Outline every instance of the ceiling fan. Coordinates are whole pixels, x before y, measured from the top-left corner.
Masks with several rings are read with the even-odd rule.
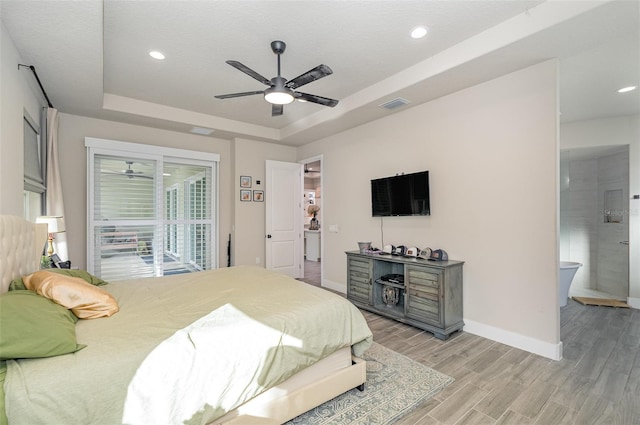
[[[306,93],[295,91],[295,89],[324,77],[332,74],[333,72],[329,66],[322,64],[306,72],[291,80],[287,80],[281,76],[280,55],[284,53],[287,45],[282,41],[273,41],[271,44],[271,49],[277,56],[277,76],[269,80],[241,63],[233,60],[227,60],[226,63],[230,65],[260,82],[269,87],[262,91],[256,91],[244,92],[220,95],[216,95],[215,98],[222,99],[263,94],[266,101],[272,104],[272,116],[278,116],[283,114],[283,105],[291,103],[296,99],[316,103],[325,106],[333,107],[338,104],[338,100],[328,98]]]
[[[136,178],[140,178],[153,179],[153,177],[146,175],[140,171],[135,171],[132,169],[133,161],[125,161],[127,168],[118,172],[108,171],[102,170],[100,171],[107,174],[122,175],[128,177],[129,179]]]
[[[319,165],[315,164],[315,169],[310,167],[308,163],[304,163],[304,177],[307,178],[315,178],[320,176],[320,172],[315,170],[317,170]]]

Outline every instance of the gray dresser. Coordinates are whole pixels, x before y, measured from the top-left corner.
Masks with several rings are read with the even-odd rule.
[[[463,262],[450,260],[442,262],[388,255],[376,255],[362,254],[357,251],[347,252],[347,298],[360,308],[406,323],[433,333],[437,338],[445,340],[452,333],[462,329],[464,325],[463,314],[462,284],[463,280]],[[397,279],[383,280],[390,275],[402,275],[405,281],[399,283]]]

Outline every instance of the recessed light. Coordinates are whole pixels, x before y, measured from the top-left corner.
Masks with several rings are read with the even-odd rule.
[[[632,91],[636,89],[638,87],[636,86],[628,86],[623,88],[622,88],[618,90],[618,93],[624,93]]]
[[[421,26],[413,29],[411,33],[411,37],[415,39],[419,39],[424,37],[427,33],[428,31],[426,27]]]
[[[163,60],[165,59],[165,55],[162,53],[158,51],[152,51],[148,54],[153,58],[159,60]]]

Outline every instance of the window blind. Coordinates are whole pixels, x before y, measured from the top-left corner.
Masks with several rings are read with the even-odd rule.
[[[39,132],[36,125],[31,123],[26,116],[23,120],[24,148],[24,189],[31,192],[42,193],[45,191],[45,184],[43,174],[40,150]]]
[[[215,267],[215,238],[213,165],[206,165],[183,158],[161,158],[155,159],[95,153],[93,157],[93,186],[90,190],[93,203],[92,220],[93,241],[92,271],[108,281],[142,277],[148,277],[205,270]]]

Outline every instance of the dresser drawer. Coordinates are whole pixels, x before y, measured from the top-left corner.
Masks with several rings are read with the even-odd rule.
[[[406,315],[409,317],[432,324],[437,325],[441,325],[441,305],[439,301],[440,300],[423,297],[410,289],[407,294],[406,299]]]
[[[351,257],[348,260],[348,285],[347,289],[348,293],[348,298],[356,300],[365,303],[370,303],[371,293],[372,269],[372,263],[370,260]]]
[[[429,269],[418,268],[409,266],[406,270],[405,282],[408,289],[414,292],[417,296],[437,299],[440,294],[442,275],[436,271]]]
[[[371,263],[370,261],[357,258],[350,258],[349,260],[348,269],[351,276],[363,276],[369,278],[371,271]]]
[[[436,270],[421,268],[415,268],[411,266],[407,267],[408,280],[406,276],[404,280],[407,280],[418,285],[432,287],[436,288],[439,287],[441,279],[441,274]]]
[[[443,277],[441,272],[430,268],[422,267],[407,266],[405,279],[406,285],[406,316],[439,326],[441,322],[442,313],[441,308],[441,286]]]

